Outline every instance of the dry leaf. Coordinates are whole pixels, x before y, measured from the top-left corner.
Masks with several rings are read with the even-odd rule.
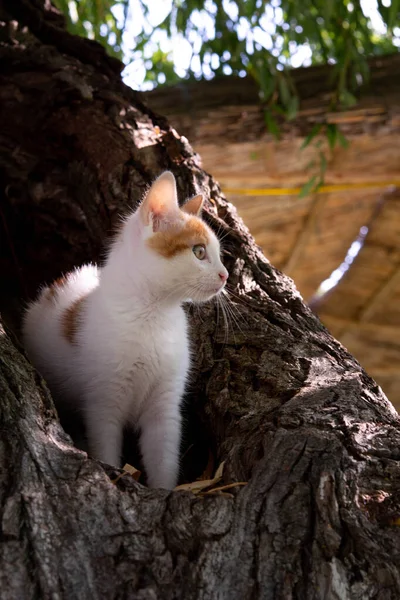
[[[215,493],[220,493],[221,491],[221,496],[222,495],[226,495],[222,493],[225,490],[230,489],[234,487],[247,485],[248,482],[234,482],[220,487],[211,489],[211,490],[206,491],[201,495],[207,495]],[[226,494],[227,495],[232,495],[230,494]]]
[[[176,487],[174,491],[191,491],[194,493],[199,493],[200,491],[209,487],[221,479],[214,479],[195,481],[190,483],[182,484]]]
[[[127,463],[123,466],[123,469],[124,471],[129,473],[136,481],[138,481],[141,475],[141,471],[132,466]]]
[[[215,474],[215,478],[217,478],[221,479],[223,473],[225,462],[224,460],[219,466]]]
[[[134,467],[126,463],[123,467],[123,472],[118,475],[114,480],[110,481],[114,484],[116,484],[123,476],[128,474],[132,476],[135,481],[138,481],[141,475],[141,471],[140,471]]]
[[[174,491],[191,491],[196,494],[212,486],[217,484],[222,478],[223,471],[224,465],[223,461],[219,466],[215,474],[214,478],[205,480],[200,480],[186,484],[182,484],[176,487]]]
[[[210,449],[209,450],[208,461],[207,465],[200,478],[198,479],[203,480],[207,480],[212,478],[212,475],[214,471],[214,457]]]

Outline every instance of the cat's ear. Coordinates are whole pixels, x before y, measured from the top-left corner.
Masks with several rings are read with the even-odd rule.
[[[179,211],[175,177],[171,172],[167,171],[158,177],[149,190],[145,199],[140,207],[141,218],[145,226],[151,226],[154,232],[160,230],[164,222],[170,222],[174,220]]]
[[[202,195],[196,195],[185,203],[182,207],[181,210],[189,214],[199,216],[202,210],[204,202],[204,199]]]

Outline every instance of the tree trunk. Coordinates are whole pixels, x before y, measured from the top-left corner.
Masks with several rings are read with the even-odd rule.
[[[270,266],[212,178],[199,167],[198,157],[162,117],[152,114],[120,80],[119,64],[105,56],[98,45],[72,37],[62,30],[61,18],[41,1],[8,0],[2,12],[0,59],[1,301],[5,329],[0,330],[0,498],[1,502],[0,599],[94,599],[98,598],[171,599],[399,599],[400,591],[398,527],[400,516],[400,431],[398,417],[378,387],[303,303],[290,280]],[[174,171],[182,197],[202,190],[209,198],[205,216],[212,227],[226,234],[224,260],[229,271],[236,316],[228,331],[220,322],[213,303],[191,314],[196,364],[192,390],[185,412],[188,425],[182,482],[198,478],[212,455],[216,466],[225,460],[222,484],[248,482],[219,492],[197,494],[186,491],[149,490],[127,474],[116,480],[115,470],[94,461],[74,448],[59,424],[45,383],[30,366],[17,341],[21,299],[31,297],[38,285],[85,261],[98,259],[118,214],[135,205],[152,179],[165,168]]]

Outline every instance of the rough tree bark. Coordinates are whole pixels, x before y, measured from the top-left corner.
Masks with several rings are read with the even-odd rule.
[[[5,326],[0,332],[0,598],[5,599],[46,598],[225,599],[399,599],[400,433],[398,417],[377,386],[303,303],[290,280],[270,266],[210,176],[201,170],[188,142],[138,100],[137,95],[120,82],[119,65],[105,56],[97,45],[71,37],[62,28],[62,20],[41,0],[7,0],[2,8],[0,36],[1,307]],[[82,261],[97,260],[118,213],[135,204],[150,181],[165,167],[175,172],[182,197],[200,190],[210,198],[206,211],[209,224],[226,235],[225,261],[241,322],[226,331],[218,321],[214,304],[192,314],[196,371],[186,411],[189,424],[182,482],[202,474],[210,449],[217,464],[226,460],[223,483],[246,481],[248,485],[206,495],[147,489],[125,474],[114,484],[115,471],[75,449],[59,425],[46,384],[30,366],[17,342],[21,298],[31,297],[36,287]]]

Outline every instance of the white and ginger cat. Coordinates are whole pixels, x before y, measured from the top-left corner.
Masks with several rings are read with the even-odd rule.
[[[199,216],[204,201],[200,195],[188,200],[183,207],[179,208],[174,175],[166,171],[154,183],[139,208],[127,218],[112,244],[104,267],[85,265],[47,287],[42,289],[37,300],[30,304],[24,317],[23,332],[25,347],[34,364],[46,379],[60,406],[82,411],[87,431],[89,454],[110,465],[119,466],[124,425],[131,424],[140,432],[140,448],[150,486],[171,489],[177,484],[181,422],[180,407],[190,366],[190,353],[187,322],[182,303],[189,300],[199,303],[209,300],[224,289],[228,274],[220,259],[220,246],[217,237]]]

